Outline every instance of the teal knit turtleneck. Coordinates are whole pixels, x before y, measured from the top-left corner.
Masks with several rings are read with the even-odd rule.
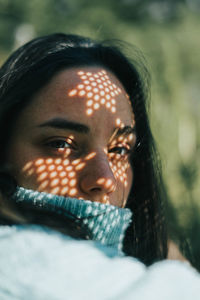
[[[76,220],[77,222],[77,218],[79,222],[78,224],[83,226],[89,230],[91,239],[99,242],[105,245],[117,248],[118,250],[122,250],[122,243],[124,236],[126,230],[131,221],[132,214],[130,210],[128,209],[116,207],[112,205],[99,203],[100,202],[94,202],[87,200],[80,200],[76,198],[65,197],[31,190],[21,187],[17,187],[16,191],[11,198],[17,203],[25,203],[45,211],[54,212],[63,216],[64,217]]]

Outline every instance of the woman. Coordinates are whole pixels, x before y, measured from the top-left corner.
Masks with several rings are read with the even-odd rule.
[[[104,43],[98,43],[89,39],[73,35],[54,34],[34,39],[14,52],[0,70],[0,100],[1,172],[1,224],[17,224],[26,223],[43,224],[57,229],[75,237],[97,240],[107,245],[122,247],[125,254],[136,257],[147,265],[167,257],[167,236],[163,210],[165,193],[154,144],[150,129],[146,110],[148,91],[148,80],[146,68],[138,57],[132,64],[118,48]],[[124,239],[123,234],[128,226]]]

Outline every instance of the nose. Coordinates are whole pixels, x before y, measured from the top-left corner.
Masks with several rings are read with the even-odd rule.
[[[97,154],[94,158],[87,162],[87,166],[85,167],[84,172],[81,177],[79,182],[80,186],[81,192],[88,196],[90,201],[105,202],[107,201],[109,196],[116,188],[116,179],[110,166],[109,161],[107,156],[104,152],[101,154]]]

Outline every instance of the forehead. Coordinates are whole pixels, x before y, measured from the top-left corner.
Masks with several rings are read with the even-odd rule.
[[[32,114],[34,114],[35,122],[39,121],[41,118],[44,119],[52,118],[57,116],[66,117],[72,120],[77,119],[87,124],[93,123],[97,124],[102,121],[112,123],[113,125],[118,122],[127,125],[132,125],[134,118],[130,101],[128,96],[121,82],[109,71],[100,67],[77,67],[64,70],[55,75],[48,84],[39,91],[33,98],[28,110]]]

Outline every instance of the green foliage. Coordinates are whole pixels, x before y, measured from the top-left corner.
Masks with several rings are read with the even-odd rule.
[[[0,0],[0,61],[3,61],[13,48],[35,36],[59,31],[84,35],[99,39],[106,39],[113,38],[120,39],[136,45],[141,48],[147,58],[152,76],[152,91],[151,122],[154,134],[162,157],[164,177],[168,188],[171,201],[169,212],[169,221],[172,235],[175,240],[179,239],[186,255],[190,257],[194,264],[200,269],[200,244],[198,237],[200,230],[200,178],[199,174],[200,168],[200,103],[199,99],[200,91],[200,61],[199,57],[200,47],[199,31],[200,23],[200,6],[196,0],[167,0],[148,1],[130,0],[100,0],[34,0],[30,1],[16,0]],[[183,5],[188,2],[188,7]],[[176,209],[175,214],[172,207]]]

